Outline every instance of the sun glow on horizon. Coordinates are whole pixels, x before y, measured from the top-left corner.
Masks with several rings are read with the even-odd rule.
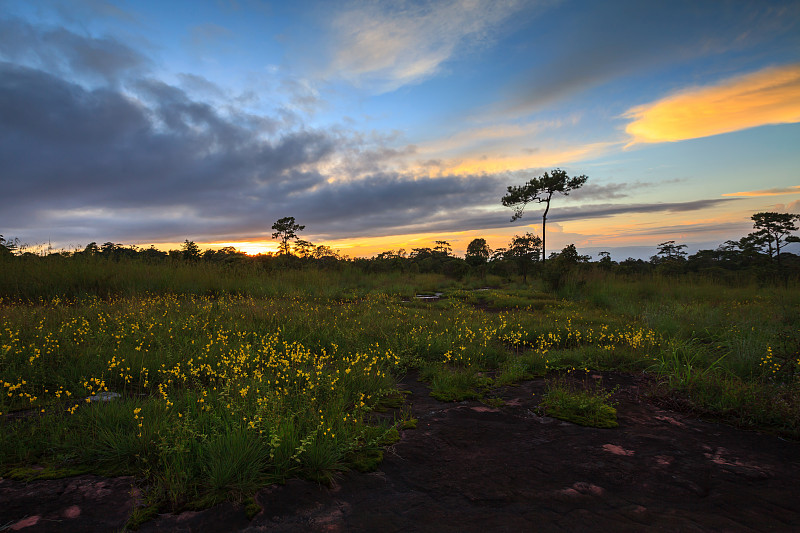
[[[202,245],[210,248],[217,249],[228,247],[232,247],[239,251],[251,256],[262,254],[276,253],[278,250],[278,243],[271,241],[239,241],[235,242],[219,242],[205,243]]]

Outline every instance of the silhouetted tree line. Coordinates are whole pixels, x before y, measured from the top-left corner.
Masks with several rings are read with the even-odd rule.
[[[16,239],[6,239],[0,234],[0,260],[34,259],[38,260],[94,258],[112,261],[137,260],[152,263],[211,263],[233,266],[250,264],[270,269],[293,268],[340,268],[346,264],[368,273],[396,271],[422,273],[437,273],[456,278],[475,276],[483,278],[490,274],[507,278],[520,275],[525,283],[532,276],[538,276],[550,287],[559,288],[571,274],[581,271],[595,270],[626,274],[658,273],[672,275],[696,273],[731,279],[743,273],[763,277],[800,277],[800,256],[785,251],[786,244],[800,241],[794,234],[800,215],[768,212],[753,214],[754,231],[736,241],[726,241],[714,250],[702,250],[688,256],[685,245],[671,240],[659,244],[654,255],[648,261],[631,258],[618,262],[612,260],[609,252],[600,252],[597,261],[580,254],[573,243],[543,259],[543,239],[530,233],[514,236],[506,246],[492,250],[484,238],[476,238],[469,243],[463,258],[454,255],[450,243],[442,240],[429,247],[384,251],[370,258],[349,258],[324,245],[316,245],[300,238],[297,233],[305,228],[286,216],[275,223],[273,237],[280,241],[280,252],[250,256],[232,247],[202,250],[195,242],[186,239],[180,249],[165,251],[107,242],[101,245],[91,242],[84,249],[71,252],[32,253]]]

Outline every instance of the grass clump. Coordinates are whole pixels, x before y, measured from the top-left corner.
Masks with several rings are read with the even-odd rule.
[[[548,416],[575,423],[584,426],[603,428],[612,428],[618,426],[616,409],[612,406],[609,400],[614,391],[608,392],[604,391],[598,387],[592,390],[582,386],[569,383],[564,378],[549,380],[547,391],[540,406]]]
[[[360,472],[371,472],[376,470],[383,459],[384,455],[384,448],[397,442],[400,438],[398,429],[395,427],[389,427],[382,431],[376,431],[376,428],[372,428],[365,433],[362,443],[359,447],[351,451],[346,460],[345,465]]]
[[[418,424],[418,419],[414,418],[408,418],[401,421],[399,425],[399,429],[402,430],[416,429]]]
[[[431,390],[430,395],[438,400],[445,402],[453,402],[466,400],[479,399],[491,383],[491,379],[481,376],[475,370],[458,368],[454,369],[445,366],[427,369],[421,373],[421,377],[430,383]]]
[[[251,520],[262,511],[261,507],[255,500],[252,496],[245,499],[243,503],[245,507],[245,512],[248,520]]]

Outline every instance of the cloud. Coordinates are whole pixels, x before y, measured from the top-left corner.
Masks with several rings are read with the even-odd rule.
[[[504,187],[500,180],[486,176],[423,178],[384,170],[386,163],[413,149],[397,150],[383,145],[385,137],[368,137],[337,129],[322,130],[288,125],[277,118],[251,116],[230,110],[226,113],[202,101],[195,100],[179,88],[154,79],[139,79],[127,85],[124,91],[111,88],[88,89],[41,70],[0,62],[0,189],[0,227],[22,230],[33,237],[69,240],[135,242],[179,241],[188,236],[205,239],[265,235],[273,221],[283,216],[293,216],[319,233],[341,236],[395,231],[389,228],[423,225],[448,217],[447,213],[497,201]],[[326,170],[333,157],[358,168],[361,176],[332,183]]]
[[[227,96],[225,91],[218,85],[212,82],[205,77],[189,73],[178,73],[177,77],[180,81],[181,88],[204,96],[210,98],[221,100]]]
[[[567,198],[574,200],[590,199],[594,200],[603,199],[618,199],[630,196],[631,192],[646,188],[654,187],[657,185],[663,185],[663,183],[658,184],[641,182],[627,183],[610,183],[606,184],[590,182],[580,188],[571,192]]]
[[[478,150],[498,147],[506,150],[510,147],[519,147],[522,152],[533,153],[538,150],[529,147],[537,135],[559,129],[567,125],[575,126],[579,121],[579,116],[574,115],[565,119],[536,121],[524,123],[499,123],[484,125],[472,128],[460,129],[451,135],[420,145],[419,150],[420,154],[447,154],[470,153]]]
[[[764,190],[748,191],[722,194],[722,196],[731,197],[748,197],[771,196],[790,194],[800,194],[800,185],[798,186],[794,186],[782,188],[773,188]]]
[[[736,199],[702,199],[692,201],[680,202],[635,203],[631,204],[594,204],[551,209],[548,219],[560,221],[607,217],[620,214],[643,213],[681,213],[705,210]]]
[[[633,77],[694,59],[718,55],[730,50],[739,51],[758,43],[777,42],[777,37],[782,36],[788,50],[795,50],[800,7],[797,3],[731,2],[698,3],[692,0],[676,0],[669,2],[643,2],[639,0],[623,0],[612,2],[588,2],[576,9],[558,11],[559,18],[550,17],[548,26],[539,31],[530,55],[530,68],[510,85],[503,105],[506,111],[517,115],[543,109],[555,103],[595,89],[620,78]]]
[[[368,85],[376,87],[379,92],[388,92],[404,85],[417,83],[437,73],[445,62],[466,46],[484,41],[508,18],[525,5],[517,0],[502,0],[486,3],[475,0],[444,0],[442,1],[371,3],[360,2],[337,15],[332,22],[334,54],[328,69],[328,75],[342,78],[359,86]]]
[[[564,165],[598,156],[605,153],[611,148],[620,144],[616,142],[599,142],[595,143],[555,146],[537,147],[526,150],[521,150],[522,154],[509,154],[503,150],[487,150],[478,156],[470,155],[463,157],[441,158],[435,160],[437,164],[427,166],[436,168],[439,173],[448,174],[465,175],[483,173],[495,173],[511,172],[537,168],[547,168],[560,165]]]
[[[330,231],[319,235],[327,239],[351,237],[401,235],[417,233],[439,233],[508,228],[518,226],[509,222],[510,212],[486,210],[485,206],[497,203],[497,183],[490,178],[475,178],[461,187],[450,187],[446,184],[449,193],[445,194],[435,188],[437,180],[425,183],[407,182],[407,186],[417,188],[418,203],[414,203],[409,195],[399,196],[410,201],[401,203],[384,201],[377,204],[380,209],[363,213],[353,212],[353,219],[341,218],[336,223],[325,225]],[[581,221],[634,213],[685,213],[705,210],[732,200],[722,199],[707,199],[695,201],[667,203],[598,204],[570,207],[553,207],[547,219],[552,222]],[[380,187],[374,192],[389,199],[396,190],[382,191]],[[537,223],[541,220],[537,214],[527,216]]]
[[[4,171],[0,177],[0,226],[10,231],[20,227],[33,237],[76,242],[111,240],[118,242],[179,242],[186,238],[229,241],[268,235],[271,223],[283,216],[295,216],[317,239],[507,228],[509,215],[498,205],[511,173],[429,176],[387,170],[389,163],[406,152],[382,145],[386,138],[360,136],[340,130],[314,130],[303,127],[289,128],[275,118],[270,129],[237,113],[222,114],[217,108],[191,98],[179,88],[157,80],[142,79],[120,91],[109,88],[90,90],[39,70],[0,63],[0,158]],[[670,204],[609,204],[553,208],[552,220],[584,219],[633,212],[671,212],[703,209],[727,199]],[[634,184],[587,185],[584,199],[621,198]],[[359,173],[350,180],[331,181],[327,168],[334,157],[359,168]]]
[[[318,90],[310,80],[293,78],[283,78],[279,85],[281,91],[289,95],[291,106],[311,115],[324,105],[323,101]]]
[[[617,142],[570,142],[556,138],[554,131],[577,125],[581,119],[577,114],[562,119],[546,120],[519,123],[507,122],[493,123],[460,130],[450,135],[415,145],[413,165],[409,157],[409,168],[416,168],[419,173],[429,173],[466,175],[470,174],[512,172],[563,165],[599,156],[612,148],[623,146]]]
[[[45,29],[38,28],[18,19],[0,20],[0,58],[22,65],[43,69],[49,72],[87,77],[93,81],[100,80],[116,84],[122,77],[145,72],[150,66],[150,61],[143,55],[110,36],[96,37],[84,37],[61,27]]]
[[[73,243],[96,241],[133,242],[232,241],[269,237],[271,224],[282,216],[294,216],[314,239],[512,228],[499,201],[509,183],[525,181],[525,170],[559,164],[604,147],[566,147],[556,153],[547,146],[529,146],[527,136],[539,132],[542,125],[494,126],[454,136],[451,151],[479,142],[483,135],[497,140],[522,139],[529,150],[507,155],[490,151],[473,158],[439,157],[426,167],[415,160],[446,153],[425,153],[396,134],[354,132],[343,126],[311,127],[289,109],[278,106],[255,115],[233,99],[218,106],[225,89],[189,72],[178,76],[179,87],[151,76],[149,59],[112,38],[85,37],[61,28],[38,29],[19,22],[4,26],[20,35],[19,42],[0,34],[0,105],[0,224],[4,234]],[[638,184],[591,184],[574,197],[595,204],[558,206],[551,211],[554,220],[599,218],[621,213],[656,213],[701,210],[732,198],[669,204],[605,204],[597,202],[621,199]],[[313,86],[299,87],[288,84],[281,87],[315,107]],[[88,84],[75,73],[96,77],[108,83]],[[433,12],[456,3],[420,7]],[[481,9],[466,2],[465,9]]]
[[[764,125],[800,122],[800,63],[768,68],[749,74],[728,79],[711,86],[687,89],[652,103],[635,107],[626,112],[624,116],[633,120],[626,126],[626,131],[631,137],[630,144],[668,142],[716,135]]]
[[[641,228],[630,226],[626,227],[616,235],[610,233],[609,238],[627,238],[639,236],[653,236],[657,235],[666,237],[681,238],[695,234],[704,234],[713,233],[722,234],[739,233],[737,234],[747,233],[752,226],[746,222],[736,223],[726,222],[722,223],[710,222],[706,223],[702,222],[696,223],[678,224]]]
[[[796,200],[787,204],[775,204],[773,207],[775,211],[785,213],[796,213],[800,212],[800,200]]]
[[[190,99],[182,90],[155,80],[141,80],[129,88],[133,95],[109,89],[88,90],[42,71],[4,63],[0,65],[0,158],[4,169],[0,181],[6,194],[0,196],[1,225],[8,225],[19,219],[34,219],[37,212],[94,206],[112,209],[161,206],[166,210],[187,206],[209,217],[237,217],[250,206],[250,219],[263,220],[271,215],[251,206],[275,204],[278,198],[318,186],[325,178],[307,167],[326,159],[335,150],[335,135],[312,129],[281,130],[273,134],[259,122],[242,115],[223,115],[210,105]]]

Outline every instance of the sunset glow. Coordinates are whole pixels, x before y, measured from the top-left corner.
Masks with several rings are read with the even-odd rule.
[[[236,242],[214,243],[203,243],[203,245],[213,249],[218,249],[226,247],[232,247],[239,251],[252,256],[262,254],[276,253],[278,250],[278,244],[273,241],[256,241],[252,242]]]

